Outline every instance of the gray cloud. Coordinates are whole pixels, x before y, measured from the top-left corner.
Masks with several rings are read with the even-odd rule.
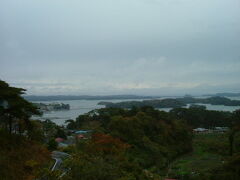
[[[238,0],[148,0],[124,0],[120,1],[104,0],[74,0],[70,1],[62,0],[39,0],[35,1],[29,0],[2,0],[0,4],[0,78],[18,86],[27,88],[29,94],[116,94],[121,93],[166,94],[197,93],[219,91],[238,91],[240,70],[240,4]]]

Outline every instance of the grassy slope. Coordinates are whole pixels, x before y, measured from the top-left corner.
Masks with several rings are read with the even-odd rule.
[[[227,156],[228,152],[228,141],[227,134],[218,134],[212,133],[214,134],[199,134],[195,135],[193,143],[193,152],[178,159],[173,163],[171,165],[169,169],[169,176],[173,177],[177,177],[179,178],[184,177],[187,175],[194,176],[197,174],[205,174],[208,170],[213,169],[217,167],[222,165],[224,162],[224,157]]]

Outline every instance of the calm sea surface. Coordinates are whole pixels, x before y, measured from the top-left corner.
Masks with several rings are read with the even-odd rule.
[[[34,119],[38,119],[42,120],[49,119],[59,125],[64,125],[65,121],[66,120],[71,119],[75,119],[80,115],[88,112],[94,109],[98,109],[106,106],[100,105],[96,105],[101,101],[115,102],[128,101],[134,100],[137,101],[141,101],[144,99],[129,99],[127,100],[79,100],[51,101],[40,101],[43,103],[50,103],[55,102],[69,104],[70,106],[70,110],[58,111],[53,111],[45,113],[40,117],[34,117]],[[227,111],[231,112],[237,110],[235,109],[240,109],[240,106],[227,106],[219,105],[201,104],[204,105],[209,110]],[[171,110],[171,108],[162,108],[158,110],[168,111],[167,112]],[[230,99],[240,100],[240,97],[230,97]]]

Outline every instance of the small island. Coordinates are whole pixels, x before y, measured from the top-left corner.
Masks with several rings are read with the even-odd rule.
[[[52,103],[48,104],[42,103],[34,103],[35,107],[36,105],[38,109],[43,112],[50,111],[55,111],[66,110],[70,110],[70,106],[69,104],[59,103]]]

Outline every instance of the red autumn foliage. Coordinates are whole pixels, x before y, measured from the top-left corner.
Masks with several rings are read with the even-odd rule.
[[[95,150],[99,152],[101,152],[109,154],[113,154],[123,152],[128,148],[130,147],[130,145],[123,142],[118,138],[115,138],[110,135],[101,133],[97,133],[92,135],[92,145],[93,145]]]

